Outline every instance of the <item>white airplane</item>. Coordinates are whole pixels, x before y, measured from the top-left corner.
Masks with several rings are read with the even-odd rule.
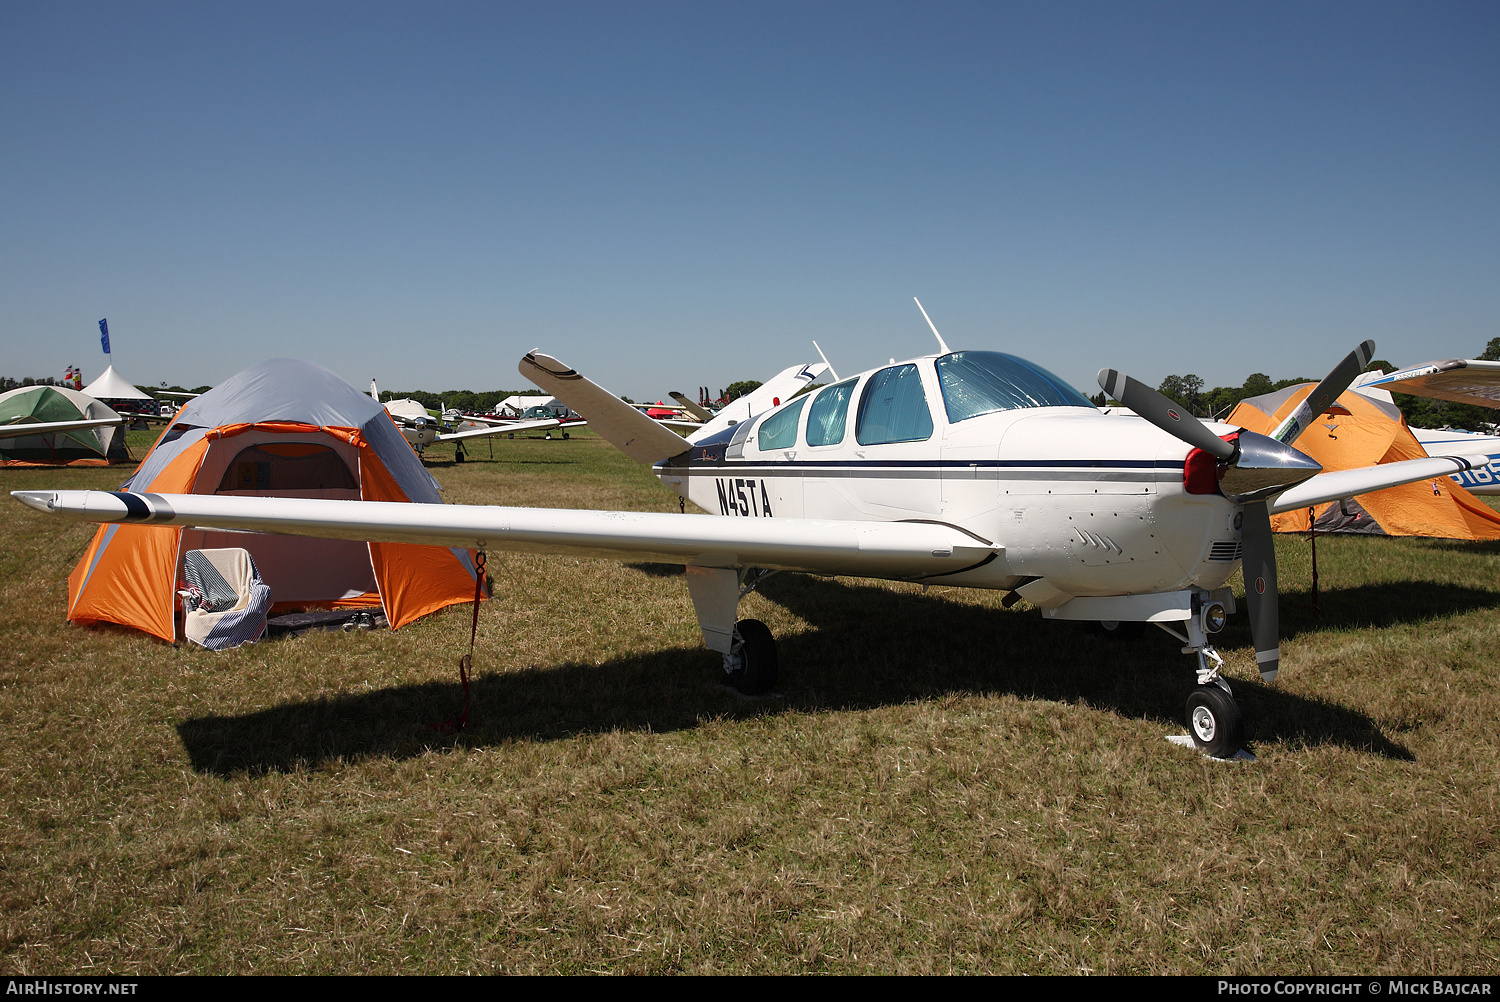
[[[1377,391],[1397,392],[1492,408],[1500,408],[1500,362],[1470,359],[1446,359],[1387,373],[1376,372],[1364,377],[1356,387],[1360,392]],[[1430,456],[1487,454],[1493,461],[1487,465],[1449,475],[1453,481],[1474,494],[1500,495],[1500,436],[1412,427],[1411,431]]]
[[[1186,703],[1192,739],[1209,755],[1233,755],[1242,745],[1242,719],[1211,641],[1236,607],[1228,581],[1242,559],[1257,666],[1269,682],[1279,669],[1277,590],[1270,514],[1464,469],[1469,459],[1425,459],[1328,474],[1288,443],[1367,365],[1374,346],[1368,341],[1339,364],[1273,437],[1201,423],[1153,390],[1113,370],[1100,371],[1100,385],[1140,417],[1102,414],[1087,398],[1042,368],[1010,355],[987,351],[943,352],[880,367],[793,399],[689,443],[557,360],[535,351],[521,360],[521,373],[589,418],[591,427],[709,515],[83,491],[16,491],[17,500],[40,511],[91,521],[193,526],[683,564],[705,645],[720,655],[729,683],[748,693],[764,692],[778,678],[775,642],[763,623],[736,619],[739,600],[772,572],[797,571],[1000,589],[1034,603],[1048,619],[1155,623],[1196,658],[1198,684]]]
[[[735,399],[705,420],[688,426],[690,441],[699,441],[717,434],[726,429],[751,420],[768,410],[790,400],[831,370],[827,363],[808,363],[790,366],[773,376],[751,392]]]
[[[681,414],[675,417],[659,417],[652,418],[691,441],[701,440],[754,417],[794,397],[815,383],[832,368],[825,362],[794,365],[780,372],[751,392],[731,401],[715,413],[694,402],[678,391],[669,392]]]
[[[1474,495],[1500,495],[1500,437],[1460,431],[1409,428],[1429,456],[1473,455],[1484,454],[1492,460],[1488,465],[1450,474],[1450,479]]]
[[[536,431],[546,431],[550,440],[552,430],[562,429],[561,438],[568,439],[568,430],[586,426],[588,421],[576,415],[560,416],[551,412],[564,409],[538,406],[530,408],[519,417],[465,414],[456,411],[445,412],[444,417],[454,426],[454,431],[439,435],[437,441],[457,441],[469,438],[490,437],[500,434],[509,434],[512,438],[515,432]]]
[[[482,419],[466,418],[462,420],[471,426],[457,431],[446,431],[442,420],[430,414],[424,405],[414,399],[406,398],[382,403],[405,438],[420,457],[434,442],[456,442],[456,461],[463,462],[465,457],[464,442],[473,439],[536,430],[549,430],[568,424],[581,424],[585,422],[568,422],[555,418],[527,420]],[[378,403],[382,402],[376,380],[372,378],[369,395]]]

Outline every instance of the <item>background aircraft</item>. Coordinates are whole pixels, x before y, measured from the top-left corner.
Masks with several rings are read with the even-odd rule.
[[[1487,455],[1492,461],[1487,465],[1449,474],[1454,482],[1476,495],[1500,495],[1500,437],[1472,432],[1411,428],[1412,432],[1429,456],[1462,456]]]
[[[664,484],[715,514],[700,515],[73,491],[14,491],[31,508],[99,522],[208,526],[341,538],[425,543],[485,549],[682,563],[706,646],[721,655],[728,681],[747,692],[763,692],[777,680],[776,643],[763,623],[736,619],[739,600],[770,573],[787,570],[1002,589],[1039,607],[1046,618],[1156,624],[1196,657],[1198,682],[1186,705],[1193,741],[1212,755],[1232,755],[1242,744],[1241,716],[1210,640],[1236,606],[1227,582],[1242,559],[1257,666],[1268,681],[1279,668],[1275,568],[1269,514],[1461,469],[1468,459],[1427,459],[1320,475],[1318,465],[1293,448],[1300,410],[1269,437],[1199,422],[1153,390],[1113,370],[1100,371],[1100,384],[1140,417],[1102,414],[1087,398],[1038,366],[999,352],[943,352],[872,370],[779,405],[689,443],[555,359],[534,351],[521,361],[520,372],[588,417],[593,429],[654,471]],[[1304,409],[1314,416],[1353,380],[1374,348],[1366,341],[1313,390]]]
[[[587,423],[580,421],[568,421],[552,415],[513,419],[460,416],[458,430],[448,430],[443,419],[433,414],[417,400],[405,398],[382,403],[408,443],[419,456],[435,442],[456,443],[455,459],[459,462],[465,461],[464,443],[473,439],[537,430],[549,430],[568,425]],[[381,402],[376,380],[372,378],[369,395],[377,402]]]

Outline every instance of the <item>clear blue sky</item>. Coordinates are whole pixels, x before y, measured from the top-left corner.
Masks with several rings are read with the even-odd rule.
[[[117,367],[136,382],[214,383],[269,356],[308,357],[361,386],[486,389],[522,385],[517,358],[539,345],[618,392],[641,398],[764,375],[812,357],[815,337],[843,373],[934,348],[911,296],[918,295],[951,345],[1013,351],[1049,367],[1092,394],[1096,369],[1116,366],[1154,385],[1173,372],[1236,385],[1250,372],[1318,376],[1366,336],[1398,365],[1479,352],[1500,324],[1500,3],[546,3],[0,3],[0,22],[0,375],[59,375],[69,363],[100,372],[97,319],[109,317]]]

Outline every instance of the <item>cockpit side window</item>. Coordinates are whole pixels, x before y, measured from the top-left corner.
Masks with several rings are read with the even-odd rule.
[[[809,446],[827,446],[840,444],[845,436],[849,406],[858,379],[850,379],[824,389],[818,394],[810,408],[806,431],[806,441]]]
[[[855,437],[860,445],[869,445],[926,440],[932,436],[934,426],[916,364],[904,364],[880,370],[868,380],[861,399]]]
[[[937,358],[936,366],[949,424],[986,414],[1013,409],[1055,406],[1094,407],[1090,401],[1067,383],[1042,367],[1012,355],[995,352],[956,352]]]
[[[784,407],[778,412],[771,415],[762,422],[758,430],[758,446],[763,451],[791,448],[795,445],[799,416],[808,398],[802,397]]]

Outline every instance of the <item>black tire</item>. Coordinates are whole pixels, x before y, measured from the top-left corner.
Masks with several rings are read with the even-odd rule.
[[[563,431],[561,436],[563,440],[569,440],[569,434],[567,431]]]
[[[729,684],[745,695],[761,695],[776,684],[778,676],[777,651],[775,639],[767,626],[757,620],[742,620],[737,623],[735,629],[735,656],[738,666],[727,672]]]
[[[1187,699],[1186,714],[1188,729],[1197,747],[1205,753],[1218,758],[1228,758],[1238,752],[1243,744],[1243,728],[1241,711],[1233,698],[1216,685],[1205,685],[1197,688]]]
[[[1114,640],[1131,641],[1139,639],[1144,635],[1146,624],[1141,622],[1125,621],[1101,621],[1096,624],[1096,631],[1101,635]]]
[[[465,462],[466,456],[465,452],[461,444],[455,449],[455,462],[460,464]]]

